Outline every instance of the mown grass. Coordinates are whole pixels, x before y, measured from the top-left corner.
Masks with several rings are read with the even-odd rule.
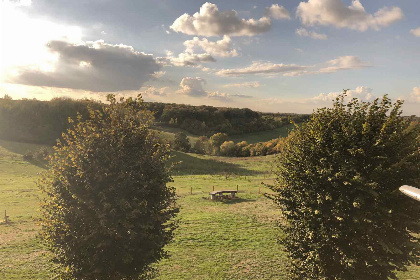
[[[182,129],[173,127],[158,126],[154,126],[153,128],[154,130],[159,132],[160,133],[160,137],[166,140],[173,141],[176,133],[182,132],[186,134],[192,146],[193,146],[199,137],[198,135],[195,135],[188,132]]]
[[[272,130],[250,133],[238,135],[234,135],[230,137],[232,141],[237,142],[245,141],[249,143],[250,144],[252,144],[260,142],[264,142],[281,137],[286,137],[289,133],[294,127],[294,125],[293,124],[289,124],[282,127]]]
[[[183,161],[175,167],[172,185],[176,187],[180,212],[178,217],[179,223],[173,242],[166,247],[170,256],[154,266],[158,269],[157,279],[288,279],[287,275],[289,262],[281,247],[276,240],[282,233],[276,224],[281,218],[281,214],[273,203],[261,194],[270,191],[260,183],[272,183],[271,164],[273,156],[264,157],[236,158],[201,156],[193,154],[176,153],[174,160]],[[38,236],[39,226],[39,214],[38,210],[39,193],[35,183],[38,175],[43,169],[22,159],[21,153],[25,153],[29,149],[40,149],[38,145],[26,145],[12,142],[0,141],[0,211],[7,209],[11,224],[0,224],[0,279],[50,279],[49,269],[50,265],[45,258],[46,252]],[[215,190],[239,188],[238,199],[217,202],[208,200],[208,194],[215,186]],[[419,279],[420,267],[411,266],[408,272],[400,273],[400,279]]]

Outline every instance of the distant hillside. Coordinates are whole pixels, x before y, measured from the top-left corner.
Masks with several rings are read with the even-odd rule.
[[[266,131],[272,131],[276,134],[274,130],[289,124],[289,118],[299,123],[307,119],[310,115],[262,113],[248,109],[228,108],[221,108],[209,106],[196,106],[177,104],[171,104],[151,102],[144,102],[145,107],[154,113],[156,121],[155,126],[170,138],[170,133],[175,133],[182,129],[190,134],[190,140],[195,141],[194,136],[205,135],[209,136],[215,133],[224,132],[231,136]],[[23,142],[43,144],[54,144],[61,134],[69,128],[68,117],[75,119],[78,113],[85,119],[88,115],[87,106],[92,106],[100,111],[105,104],[89,100],[75,100],[67,98],[55,98],[50,101],[41,101],[34,99],[12,100],[10,97],[0,98],[0,139]]]
[[[298,123],[306,121],[310,115],[300,114],[264,113],[254,111],[247,109],[205,106],[196,106],[180,104],[172,104],[152,102],[146,102],[144,106],[153,112],[158,126],[166,126],[180,128],[196,135],[204,135],[209,136],[215,133],[221,132],[230,135],[237,135],[262,131],[274,130],[290,123],[290,119]]]

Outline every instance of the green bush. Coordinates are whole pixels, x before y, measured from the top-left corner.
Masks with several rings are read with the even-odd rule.
[[[175,136],[173,144],[173,149],[184,152],[189,152],[190,148],[191,150],[191,145],[189,140],[186,134],[181,132],[180,132],[175,135]]]
[[[175,190],[167,185],[171,178],[165,164],[169,154],[168,147],[159,144],[157,136],[148,128],[152,115],[142,107],[141,99],[128,99],[117,102],[114,96],[109,95],[110,105],[104,108],[103,113],[89,108],[90,119],[83,121],[79,117],[63,137],[63,143],[59,142],[51,159],[51,167],[40,181],[40,187],[45,196],[42,206],[42,236],[58,263],[60,277],[66,279],[135,279],[150,272],[150,264],[165,256],[164,246],[171,240],[174,227],[173,218],[178,210],[174,205]]]
[[[411,233],[419,232],[420,204],[400,193],[398,189],[403,184],[420,185],[419,124],[401,116],[401,100],[392,105],[386,96],[371,103],[362,102],[356,99],[345,103],[345,95],[341,95],[334,103],[333,108],[318,109],[312,116],[309,122],[298,127],[288,138],[286,144],[281,146],[281,155],[277,159],[277,180],[273,189],[278,194],[275,200],[280,206],[286,219],[285,229],[285,237],[281,240],[292,258],[294,279],[382,279],[395,278],[394,270],[403,270],[406,265],[419,260],[419,237]]]

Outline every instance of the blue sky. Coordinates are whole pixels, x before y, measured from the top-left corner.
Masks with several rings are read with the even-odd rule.
[[[110,92],[127,96],[141,93],[145,100],[236,107],[246,107],[262,111],[311,113],[314,108],[331,105],[331,101],[342,89],[350,89],[349,95],[370,101],[385,94],[394,99],[401,98],[405,100],[405,114],[420,114],[420,2],[411,0],[372,0],[238,1],[234,0],[205,2],[201,1],[95,1],[77,1],[3,1],[1,8],[1,92],[16,97],[47,99],[57,96],[85,97],[102,99]]]

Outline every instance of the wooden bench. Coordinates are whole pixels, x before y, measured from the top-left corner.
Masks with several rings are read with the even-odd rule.
[[[223,197],[224,194],[226,193],[230,194],[231,198],[234,198],[236,194],[239,191],[235,190],[222,190],[218,191],[213,191],[209,193],[211,200],[214,200]]]

